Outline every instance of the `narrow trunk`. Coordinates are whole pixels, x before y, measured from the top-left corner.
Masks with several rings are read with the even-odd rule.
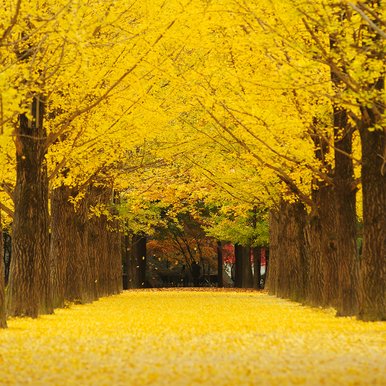
[[[385,153],[386,140],[384,130],[377,130],[371,131],[366,128],[361,129],[362,157],[362,177],[363,199],[363,243],[361,279],[361,292],[359,298],[360,303],[359,310],[359,318],[365,320],[386,320],[386,216],[386,171],[384,155]]]
[[[253,288],[253,278],[251,260],[251,248],[248,246],[243,246],[242,251],[242,257],[243,261],[242,266],[242,288]]]
[[[132,245],[132,251],[134,259],[136,263],[136,288],[144,288],[147,286],[146,273],[146,243],[147,241],[145,236],[141,235],[135,234],[132,239],[133,244]]]
[[[221,241],[218,241],[217,244],[217,267],[218,287],[221,288],[224,286],[223,279],[223,260],[222,245]]]
[[[258,289],[260,289],[261,275],[261,248],[259,247],[254,247],[253,250],[253,257],[254,269],[253,284],[253,288]]]
[[[265,263],[266,261],[265,269],[265,273],[264,277],[263,286],[262,288],[265,288],[266,283],[268,276],[269,278],[270,266],[270,247],[267,247],[265,253]],[[305,276],[306,278],[306,275]],[[306,289],[306,286],[305,287]]]
[[[130,248],[129,237],[128,235],[124,235],[122,236],[121,245],[121,254],[122,258],[123,274],[122,281],[123,289],[126,290],[130,288],[129,286],[130,266],[131,259],[130,258]]]
[[[126,235],[125,238],[127,245],[125,257],[126,261],[127,277],[128,289],[134,289],[139,287],[137,285],[138,281],[138,268],[136,258],[133,251],[133,237],[135,236],[130,235]]]
[[[109,269],[109,294],[119,294],[122,290],[122,272],[121,253],[120,255],[121,247],[121,235],[118,228],[118,224],[116,222],[113,226],[114,229],[108,233],[108,254],[110,266]]]
[[[5,303],[5,279],[4,258],[3,237],[3,232],[1,228],[1,212],[0,215],[0,328],[7,328],[6,316]]]
[[[235,264],[235,275],[234,286],[237,288],[242,288],[242,262],[243,264],[242,255],[242,246],[238,244],[234,244]]]
[[[14,195],[15,209],[13,227],[12,258],[10,272],[10,278],[7,293],[7,312],[13,316],[24,316],[37,317],[39,313],[49,313],[53,312],[49,263],[48,198],[48,182],[45,155],[45,142],[46,134],[43,127],[42,118],[44,110],[42,101],[37,97],[33,100],[32,109],[33,122],[29,121],[25,115],[20,116],[20,124],[16,131],[16,185]]]
[[[281,245],[279,241],[279,211],[275,210],[271,210],[269,216],[269,234],[270,244],[269,248],[270,252],[269,261],[269,266],[266,272],[265,284],[265,288],[269,290],[269,293],[275,295],[277,294],[278,280],[278,268],[280,256],[280,247]]]

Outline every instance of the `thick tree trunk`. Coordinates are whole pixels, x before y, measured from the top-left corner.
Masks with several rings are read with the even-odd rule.
[[[356,237],[357,239],[356,218],[356,190],[354,182],[354,171],[352,159],[348,155],[352,154],[352,134],[351,129],[348,124],[347,114],[345,110],[334,108],[335,144],[334,193],[335,191],[336,215],[336,247],[338,282],[339,283],[338,290],[337,315],[342,316],[348,316],[357,314],[358,310],[358,297],[357,299],[358,286],[356,273],[358,268]]]
[[[146,256],[147,252],[146,247],[146,241],[147,243],[146,237],[142,235],[134,234],[132,238],[132,253],[136,266],[135,282],[136,288],[146,288],[147,284],[146,275],[146,266],[147,268]]]
[[[223,260],[222,245],[221,241],[218,241],[217,244],[217,284],[219,288],[222,288],[224,286],[223,277]]]
[[[70,245],[74,242],[72,236],[73,231],[72,226],[73,220],[72,218],[75,214],[73,206],[68,200],[70,196],[70,188],[62,186],[51,191],[51,236],[50,251],[51,273],[53,296],[53,304],[56,309],[64,306],[66,297],[66,287],[67,265],[72,257],[70,254]]]
[[[253,288],[252,268],[250,258],[250,247],[247,247],[236,244],[235,247],[235,257],[236,261],[235,274],[235,287],[242,288]]]
[[[336,302],[331,302],[331,297],[327,300],[337,308],[337,315],[343,316],[356,315],[358,307],[356,271],[357,271],[356,246],[356,190],[354,184],[354,171],[352,159],[349,157],[352,153],[352,128],[348,120],[347,112],[344,108],[334,105],[333,110],[334,138],[334,154],[335,164],[333,177],[336,209],[335,225],[336,241],[336,250],[335,254],[337,261],[337,267],[338,297]],[[344,86],[339,75],[331,68],[331,80],[337,89]],[[330,47],[332,51],[340,48],[336,47],[336,38],[335,34],[330,34]],[[345,13],[341,17],[346,18]]]
[[[338,230],[336,221],[337,213],[337,208],[334,193],[334,186],[324,185],[319,188],[317,195],[317,214],[320,224],[319,235],[315,235],[315,239],[320,237],[320,255],[321,259],[320,263],[322,279],[322,292],[321,299],[315,298],[315,305],[327,307],[336,307],[338,303],[340,283],[339,280],[339,269],[337,251],[339,246],[338,235],[345,232],[345,228]],[[341,282],[343,287],[345,282]]]
[[[107,219],[105,215],[101,215],[101,216],[94,219],[95,224],[97,233],[98,258],[96,267],[97,271],[97,280],[98,296],[105,296],[109,295],[109,281],[108,283],[110,265],[109,256],[109,244],[108,240],[109,234],[107,227]]]
[[[0,215],[0,328],[7,328],[6,316],[5,301],[5,279],[4,258],[3,237],[3,232],[1,226],[1,212]]]
[[[96,296],[107,296],[118,293],[122,290],[122,272],[121,237],[117,223],[110,222],[106,214],[102,214],[93,216],[90,220],[89,259],[88,270],[84,275],[87,283],[87,288],[95,288]],[[99,186],[101,187],[92,186],[89,190],[89,201],[90,205],[101,206],[101,208],[111,210],[111,201],[113,194],[111,188]]]
[[[86,198],[82,199],[77,205],[76,210],[69,208],[72,213],[69,218],[69,223],[66,231],[68,235],[65,240],[69,242],[65,286],[65,299],[72,302],[81,303],[88,303],[95,300],[95,296],[94,285],[92,281],[91,274],[92,267],[91,266],[89,252],[89,231],[88,206],[87,194]],[[78,192],[71,191],[72,196]]]
[[[37,317],[39,313],[49,313],[53,312],[49,262],[48,199],[48,182],[45,155],[45,142],[46,134],[42,125],[43,103],[38,98],[34,98],[32,109],[33,122],[28,121],[25,115],[20,116],[20,124],[16,131],[16,185],[14,194],[15,206],[13,229],[12,258],[10,272],[10,279],[7,292],[7,312],[13,316],[24,316]]]
[[[271,214],[270,219],[270,267],[267,285],[270,293],[282,297],[289,298],[296,301],[301,301],[305,299],[306,285],[306,274],[307,268],[305,250],[304,230],[306,213],[303,205],[298,203],[292,204],[282,201],[280,205],[280,210]]]
[[[362,147],[362,177],[363,199],[363,240],[361,282],[361,292],[359,298],[360,303],[359,308],[359,318],[365,320],[386,320],[386,200],[386,180],[385,153],[386,139],[384,130],[377,130],[371,131],[366,128],[360,130]],[[371,116],[370,112],[367,113]]]
[[[283,201],[281,204],[281,219],[279,231],[279,236],[284,248],[284,254],[281,259],[279,285],[279,296],[287,297],[296,301],[303,301],[305,297],[305,276],[306,262],[305,253],[304,232],[306,212],[304,207],[301,203],[290,204]]]
[[[323,291],[324,287],[323,278],[324,276],[322,262],[321,230],[320,220],[318,215],[313,215],[308,218],[307,224],[304,230],[306,243],[307,263],[307,276],[306,299],[306,303],[313,306],[320,306],[323,299]]]

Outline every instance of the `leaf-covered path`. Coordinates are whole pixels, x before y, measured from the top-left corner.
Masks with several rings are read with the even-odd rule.
[[[288,384],[325,385],[386,385],[386,323],[366,323],[347,318],[334,318],[333,312],[312,309],[257,292],[215,291],[130,291],[118,296],[106,298],[89,305],[72,306],[68,309],[57,310],[55,314],[37,319],[14,319],[9,321],[9,330],[0,331],[0,385],[254,385],[284,385]]]

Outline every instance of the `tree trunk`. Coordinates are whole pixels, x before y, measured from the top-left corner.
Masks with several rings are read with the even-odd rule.
[[[136,256],[134,255],[133,248],[133,235],[129,235],[125,236],[125,242],[127,242],[126,254],[125,257],[126,261],[127,277],[128,289],[133,289],[138,288],[138,266]]]
[[[65,303],[67,266],[72,257],[69,250],[70,246],[73,242],[72,235],[74,231],[72,227],[73,220],[71,217],[75,215],[74,208],[68,200],[70,196],[70,189],[64,186],[54,189],[51,193],[51,237],[50,250],[51,274],[53,294],[53,304],[55,308],[63,307]]]
[[[235,263],[235,273],[234,286],[237,288],[242,288],[242,247],[239,243],[234,245]]]
[[[6,316],[5,301],[5,279],[4,258],[3,237],[3,232],[1,226],[1,212],[0,215],[0,328],[7,328]]]
[[[121,250],[121,235],[118,228],[118,224],[116,223],[112,225],[114,229],[107,234],[108,238],[108,245],[109,269],[109,294],[117,294],[121,292],[123,288],[122,283],[122,273]]]
[[[306,299],[306,303],[312,306],[320,306],[322,302],[324,285],[323,280],[324,275],[323,271],[322,260],[321,232],[321,228],[319,216],[315,214],[309,217],[304,231],[305,235],[307,256],[307,278]]]
[[[253,276],[252,272],[251,253],[251,248],[248,246],[243,246],[242,253],[243,260],[242,279],[242,288],[253,288]]]
[[[253,284],[253,288],[258,289],[260,289],[261,273],[261,248],[259,247],[254,247],[253,250],[253,257],[254,269]]]
[[[337,308],[337,315],[342,316],[356,315],[358,307],[357,288],[357,284],[355,276],[357,260],[356,241],[356,190],[354,184],[354,171],[352,159],[349,157],[352,153],[352,128],[348,120],[347,111],[343,108],[333,104],[334,146],[334,156],[335,164],[333,177],[336,209],[335,224],[336,241],[334,253],[337,262],[336,271],[338,276],[334,278],[338,284],[338,295],[336,303],[331,302],[331,292],[330,294],[329,303]],[[344,87],[340,76],[331,68],[331,80],[337,89]],[[339,49],[336,44],[336,34],[330,34],[330,47],[332,51]],[[340,17],[347,18],[344,12]]]
[[[269,292],[275,295],[299,301],[303,300],[305,293],[305,284],[306,272],[305,253],[303,231],[305,224],[305,218],[306,214],[303,205],[298,203],[292,204],[282,201],[279,210],[271,213],[270,218],[270,267],[267,281],[267,285]]]
[[[284,297],[297,301],[302,301],[305,297],[305,290],[304,286],[305,278],[305,250],[303,232],[305,225],[305,220],[306,214],[304,206],[299,203],[292,204],[282,201],[280,210],[279,235],[283,254],[280,259],[279,270],[279,282],[278,295]]]
[[[223,277],[223,260],[222,245],[221,241],[218,241],[217,244],[217,273],[218,281],[217,279],[218,285],[218,287],[221,288],[224,286]]]
[[[236,244],[235,247],[235,257],[236,261],[235,278],[235,287],[242,288],[253,288],[252,269],[250,258],[250,247],[247,247]]]
[[[130,266],[131,260],[129,237],[127,234],[121,236],[122,240],[121,241],[121,253],[122,257],[123,275],[122,279],[123,285],[123,289],[126,290],[130,288],[129,286]]]
[[[271,210],[269,214],[269,235],[270,243],[269,248],[270,252],[269,261],[269,266],[267,271],[266,269],[265,288],[269,290],[269,293],[275,295],[277,294],[278,280],[278,268],[280,256],[279,229],[279,212],[276,210]]]
[[[360,303],[359,308],[359,318],[363,320],[386,320],[386,223],[386,171],[384,155],[386,143],[385,132],[381,130],[370,131],[367,127],[360,129],[362,148],[362,177],[363,199],[363,240],[361,282],[361,292],[359,298]],[[371,116],[370,112],[367,114]]]
[[[336,212],[336,244],[338,291],[337,316],[349,316],[357,314],[358,310],[358,300],[357,296],[358,286],[356,275],[358,262],[357,259],[357,247],[356,243],[357,233],[356,225],[357,221],[356,216],[356,190],[354,182],[354,171],[352,159],[348,155],[352,154],[352,132],[351,127],[349,127],[347,114],[345,110],[334,108],[335,146],[334,190],[335,194]]]
[[[15,210],[13,224],[12,258],[10,272],[10,279],[7,294],[7,312],[13,316],[24,316],[37,317],[39,313],[49,313],[53,312],[49,263],[48,198],[48,181],[45,156],[46,152],[45,145],[46,134],[43,126],[42,117],[44,112],[43,103],[39,98],[34,97],[32,107],[32,115],[34,119],[31,123],[25,115],[20,116],[20,124],[16,131],[16,185],[14,194]]]
[[[69,218],[69,224],[66,230],[68,233],[67,241],[69,242],[68,249],[68,256],[65,285],[65,298],[69,301],[79,303],[88,303],[96,299],[92,277],[89,251],[89,228],[90,228],[88,216],[88,199],[87,195],[77,205],[76,209],[70,209],[72,213]],[[76,195],[78,191],[71,191],[71,195]]]
[[[145,236],[137,234],[134,234],[132,238],[132,252],[136,265],[136,269],[135,280],[136,288],[146,288],[147,284],[146,275],[146,253],[147,255],[146,246],[147,241]]]
[[[322,291],[321,298],[315,297],[315,305],[326,307],[337,307],[340,294],[339,289],[347,285],[347,282],[343,281],[342,284],[339,280],[339,273],[340,267],[338,261],[337,251],[339,247],[339,242],[338,238],[341,233],[345,233],[345,229],[338,229],[337,226],[338,207],[336,205],[335,187],[321,184],[317,193],[317,214],[320,227],[318,231],[321,234],[315,235],[316,239],[320,237],[320,255],[321,259],[320,263],[322,279],[321,286]]]

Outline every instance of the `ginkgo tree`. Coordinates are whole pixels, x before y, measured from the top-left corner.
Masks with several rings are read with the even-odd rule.
[[[4,43],[2,47],[6,70],[10,67],[7,80],[15,85],[15,90],[21,89],[21,98],[14,113],[7,114],[15,119],[3,119],[7,126],[2,138],[2,143],[14,137],[16,146],[16,182],[14,194],[13,234],[14,248],[11,279],[7,293],[8,299],[8,310],[9,314],[35,316],[40,312],[52,312],[48,254],[48,203],[47,152],[50,147],[67,141],[76,132],[75,138],[82,136],[82,118],[99,108],[99,115],[94,115],[93,119],[104,119],[108,116],[115,120],[145,95],[152,82],[148,67],[137,68],[150,54],[162,37],[172,26],[175,15],[165,14],[163,19],[158,19],[158,4],[150,14],[147,5],[123,4],[115,2],[52,2],[38,3],[26,1],[7,4],[4,17],[11,15],[9,25],[5,21]],[[14,106],[12,92],[4,88],[2,100],[7,112]],[[111,99],[114,94],[117,104],[116,114],[108,114],[106,109],[111,110]],[[122,101],[116,96],[123,93],[126,106],[122,108]],[[65,167],[65,157],[61,157],[58,169]],[[144,87],[142,81],[149,81],[149,87]],[[27,218],[24,213],[31,213]]]
[[[36,316],[62,304],[66,296],[77,301],[78,294],[64,295],[63,287],[52,301],[53,288],[64,282],[64,267],[75,274],[82,300],[89,301],[101,294],[119,291],[117,258],[113,263],[106,258],[110,248],[118,250],[118,214],[108,207],[120,197],[127,202],[126,220],[131,216],[132,229],[139,225],[150,230],[159,219],[142,212],[143,221],[133,221],[138,206],[159,202],[162,208],[172,208],[175,216],[187,206],[193,211],[198,200],[225,209],[230,201],[240,215],[256,207],[263,213],[270,209],[272,260],[270,284],[273,293],[318,305],[337,307],[339,315],[355,314],[364,319],[384,319],[384,210],[385,206],[384,149],[384,25],[385,7],[382,1],[257,1],[150,1],[125,3],[113,1],[36,1],[9,0],[0,15],[1,166],[5,164],[0,183],[1,209],[13,223],[13,254],[11,280],[7,290],[8,314]],[[354,167],[360,157],[362,166],[364,245],[360,271],[356,248],[356,192],[359,181],[355,179]],[[66,243],[71,246],[68,229],[76,229],[77,246],[60,264],[61,233],[67,230]],[[52,200],[51,229],[53,242],[49,256],[49,194]],[[109,245],[105,229],[115,229]],[[85,258],[78,263],[69,255],[80,254]],[[103,258],[98,260],[97,248],[103,249]],[[71,226],[66,228],[64,210]],[[82,293],[83,286],[94,294]]]
[[[352,84],[347,88],[342,62],[349,61],[350,71],[364,82],[358,97],[363,107],[369,100],[374,106],[364,115],[373,116],[382,122],[383,98],[381,81],[384,67],[382,28],[378,25],[384,11],[380,2],[356,5],[350,2],[332,3],[327,2],[307,3],[285,2],[281,4],[240,2],[211,4],[196,32],[196,39],[201,41],[199,46],[194,45],[194,39],[181,45],[181,55],[172,61],[181,81],[181,88],[189,89],[195,97],[188,105],[193,105],[189,114],[197,124],[197,116],[206,115],[212,122],[215,129],[195,124],[207,137],[216,141],[218,132],[246,152],[257,167],[273,170],[284,185],[284,196],[296,195],[311,211],[308,233],[310,250],[308,276],[315,285],[303,289],[312,302],[327,304],[337,298],[339,314],[357,313],[356,292],[364,289],[355,281],[356,243],[355,220],[355,192],[357,184],[353,177],[351,138],[353,130],[364,118],[357,119],[361,106],[352,102]],[[382,283],[382,267],[378,257],[383,255],[382,249],[375,254],[368,270],[377,270],[378,279],[373,283]],[[359,61],[367,60],[373,65],[365,67],[365,76],[360,75],[358,62],[353,60],[354,55]],[[373,30],[376,36],[365,37],[354,33],[361,28]],[[372,54],[356,55],[362,44],[368,45]],[[382,130],[374,123],[364,134],[374,132],[382,137]],[[377,149],[378,170],[382,170],[383,149]],[[385,289],[379,288],[371,299],[380,299]],[[328,255],[336,255],[336,268],[329,263]],[[373,203],[382,198],[384,189],[378,189],[377,198],[372,198]],[[319,272],[324,267],[333,267],[323,278]],[[348,53],[352,38],[357,41],[356,49]],[[383,184],[384,178],[370,178],[374,182]],[[322,228],[315,227],[313,219],[323,224]],[[368,245],[384,245],[369,240]],[[335,270],[339,275],[328,281]],[[383,309],[382,300],[374,307]],[[329,288],[330,283],[337,283],[338,287]],[[363,318],[372,318],[370,310]],[[364,202],[364,211],[371,211]],[[343,11],[350,9],[349,18]],[[367,90],[373,90],[372,94],[366,94]],[[378,215],[384,209],[377,208]],[[377,169],[373,164],[371,170]]]
[[[289,6],[307,32],[308,38],[307,44],[298,45],[299,51],[308,59],[321,64],[330,71],[332,88],[325,88],[324,94],[331,100],[333,109],[334,141],[333,146],[335,164],[334,175],[337,222],[337,229],[346,229],[346,234],[337,238],[338,248],[344,247],[339,256],[341,261],[346,260],[343,266],[338,267],[343,276],[338,279],[348,281],[350,275],[355,277],[355,272],[349,272],[353,263],[351,256],[355,255],[355,184],[353,180],[353,168],[351,162],[354,157],[351,136],[359,132],[361,149],[361,178],[363,197],[364,244],[359,275],[360,282],[355,284],[359,290],[357,315],[364,319],[384,319],[385,300],[384,271],[384,232],[380,231],[385,228],[385,179],[383,167],[385,158],[384,133],[384,104],[385,50],[384,28],[385,4],[381,1],[352,2],[348,1],[332,2],[327,1],[313,2],[302,2],[290,1]],[[283,29],[282,36],[286,42],[293,45],[294,39]],[[303,79],[304,86],[310,87],[314,79]],[[346,288],[347,296],[350,289]]]

